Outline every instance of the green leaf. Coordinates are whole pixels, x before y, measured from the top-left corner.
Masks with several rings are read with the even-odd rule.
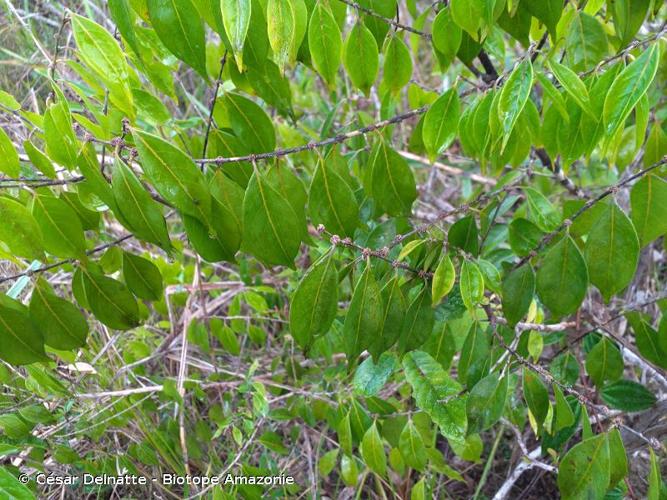
[[[505,376],[501,379],[495,372],[478,381],[471,390],[467,401],[466,410],[468,421],[468,433],[479,433],[489,428],[499,420],[502,415],[504,409],[508,391],[509,377]]]
[[[648,500],[660,500],[663,496],[663,482],[661,478],[661,474],[660,465],[652,448],[649,447],[650,457],[649,484],[647,495]]]
[[[292,266],[301,244],[301,238],[305,231],[303,222],[290,203],[281,192],[279,187],[267,174],[255,171],[246,190],[243,205],[243,234],[242,249],[252,254],[267,265],[285,265]]]
[[[567,33],[565,43],[565,60],[569,68],[576,72],[581,72],[593,69],[605,56],[607,53],[608,40],[604,29],[600,22],[594,17],[584,12],[577,11],[572,17]]]
[[[44,244],[41,231],[39,225],[30,213],[21,203],[10,197],[4,196],[0,196],[0,218],[3,222],[0,225],[0,241],[6,244],[12,253],[19,257],[37,260],[44,260]]]
[[[31,364],[36,362],[48,360],[44,350],[44,337],[31,320],[28,314],[28,309],[19,302],[2,295],[0,302],[0,358],[10,364],[15,366]]]
[[[651,131],[645,145],[645,151],[643,161],[644,167],[648,167],[660,161],[665,154],[667,154],[667,135],[662,129],[660,123],[656,121],[652,124]]]
[[[400,434],[398,447],[403,459],[408,466],[418,471],[423,471],[426,465],[428,457],[424,441],[421,434],[410,418]]]
[[[526,104],[529,97],[533,81],[533,68],[530,59],[528,58],[517,65],[502,88],[498,102],[498,115],[501,126],[503,137],[501,152],[505,149],[515,125]]]
[[[628,412],[636,412],[645,410],[652,407],[656,402],[658,398],[644,386],[638,383],[628,380],[619,380],[608,384],[601,389],[600,394],[603,401],[608,405],[613,408]]]
[[[312,265],[300,281],[292,298],[289,311],[290,333],[302,348],[307,349],[316,337],[326,334],[335,318],[338,307],[338,276],[333,257],[333,251],[329,253]]]
[[[466,336],[461,352],[458,367],[458,379],[469,387],[473,387],[479,380],[485,376],[488,371],[489,363],[490,340],[489,335],[481,325],[479,321],[473,321]]]
[[[416,184],[412,171],[404,158],[399,154],[386,142],[382,140],[375,147],[371,153],[370,176],[370,190],[369,194],[375,201],[380,211],[396,216],[409,214],[413,203],[417,197]]]
[[[133,12],[130,4],[132,0],[109,0],[108,5],[111,17],[123,38],[136,54],[141,58],[141,46],[135,30],[135,20],[136,14]]]
[[[330,87],[333,88],[336,82],[336,76],[342,60],[343,46],[341,31],[328,5],[322,1],[318,1],[313,9],[309,22],[308,33],[308,43],[313,65]]]
[[[310,185],[308,200],[309,214],[314,225],[323,224],[329,232],[342,236],[353,237],[355,229],[359,226],[359,206],[352,188],[352,179],[343,160],[335,154],[331,154],[324,159],[319,160]]]
[[[353,385],[356,391],[367,397],[375,396],[382,388],[388,380],[396,368],[397,362],[396,356],[392,353],[384,353],[379,358],[375,364],[373,358],[369,357],[358,366],[355,373],[353,381]]]
[[[0,171],[6,173],[9,177],[16,178],[20,177],[20,163],[18,154],[11,141],[4,129],[0,129],[0,156],[3,159],[0,163]]]
[[[569,124],[570,120],[565,101],[561,93],[548,78],[541,73],[537,72],[535,75],[541,86],[545,97],[549,99],[564,121]]]
[[[549,66],[555,76],[570,97],[588,114],[596,121],[600,118],[596,115],[591,106],[590,97],[586,86],[576,73],[566,66],[561,64],[554,60],[549,62]]]
[[[5,467],[0,467],[0,496],[7,499],[14,500],[35,500],[35,495],[23,484]]]
[[[630,113],[648,89],[657,73],[660,55],[658,44],[653,44],[619,74],[613,82],[604,102],[603,118],[607,136],[611,137],[623,126]]]
[[[608,441],[610,461],[610,479],[609,486],[612,487],[616,485],[626,477],[628,473],[628,465],[626,452],[623,443],[620,432],[617,428],[613,428],[607,433]]]
[[[651,362],[664,368],[667,368],[667,352],[664,348],[665,341],[661,342],[660,334],[653,329],[647,322],[643,320],[640,314],[636,312],[627,312],[626,316],[635,334],[635,343],[641,355]]]
[[[523,188],[526,196],[526,202],[530,212],[530,219],[544,231],[554,231],[561,221],[561,217],[556,209],[542,193],[532,188],[527,188]]]
[[[552,424],[554,433],[559,431],[559,430],[567,428],[571,426],[575,423],[575,416],[569,404],[565,398],[558,384],[554,383],[553,388],[555,399],[555,406],[553,424]]]
[[[408,84],[412,76],[413,70],[412,60],[409,49],[399,34],[394,34],[389,40],[386,45],[384,59],[383,80],[385,84],[392,92],[396,93],[400,91],[404,86]]]
[[[667,232],[667,181],[655,175],[647,175],[638,181],[632,188],[630,193],[631,205],[632,209],[631,214],[631,218],[638,235],[641,246],[645,246]]]
[[[452,289],[455,283],[456,277],[456,271],[449,255],[445,254],[440,260],[434,274],[432,284],[432,302],[433,306],[437,306]]]
[[[444,55],[447,60],[453,61],[461,44],[462,36],[461,28],[455,23],[449,8],[445,7],[440,10],[433,21],[432,28],[432,43],[436,50]]]
[[[380,355],[392,346],[399,339],[402,327],[402,323],[406,313],[406,305],[404,296],[401,290],[399,279],[395,276],[382,288],[381,293],[383,304],[383,311],[379,329],[381,334],[370,341],[368,350],[375,360],[379,359]]]
[[[47,177],[54,179],[56,176],[55,168],[47,156],[41,151],[30,141],[28,140],[23,142],[23,146],[30,161],[33,165],[35,167]]]
[[[220,4],[225,32],[230,41],[232,50],[235,56],[239,69],[243,69],[243,51],[250,23],[252,8],[252,4],[251,0],[221,0]]]
[[[450,146],[456,137],[458,130],[458,125],[460,114],[460,101],[455,87],[446,92],[431,105],[425,116],[423,125],[422,134],[424,144],[431,160],[432,161]]]
[[[424,286],[417,296],[413,300],[406,312],[402,322],[399,345],[400,352],[406,352],[421,347],[431,335],[435,319],[433,308],[431,306],[432,301],[430,287]]]
[[[573,447],[567,452],[559,464],[558,484],[563,500],[578,499],[603,498],[608,488],[610,476],[610,459],[607,435],[601,434],[584,440]]]
[[[370,263],[369,262],[356,284],[344,323],[343,332],[345,347],[348,363],[352,365],[361,352],[368,347],[373,340],[382,335],[382,321],[384,309],[381,291],[374,277]]]
[[[566,236],[553,246],[545,256],[536,276],[536,289],[542,303],[551,311],[554,316],[559,317],[574,313],[578,309],[586,294],[588,283],[588,272],[584,258],[574,242],[570,237]]]
[[[478,32],[483,18],[484,8],[482,4],[479,0],[451,0],[450,5],[451,13],[453,20],[475,40],[478,40]]]
[[[40,228],[43,236],[45,250],[56,257],[86,259],[86,244],[83,229],[75,211],[65,202],[50,195],[40,195],[33,197],[32,214]]]
[[[237,137],[244,143],[247,148],[254,153],[259,153],[273,151],[276,145],[275,131],[271,120],[264,110],[257,104],[251,100],[237,93],[227,93],[222,102],[227,111],[232,128]]]
[[[502,286],[502,305],[503,313],[510,327],[513,327],[525,317],[532,302],[535,291],[535,273],[529,263],[519,268],[513,270],[503,279]]]
[[[534,223],[527,219],[523,218],[518,218],[513,220],[509,227],[509,243],[511,248],[518,256],[523,257],[529,255],[531,251],[537,247],[544,234]]]
[[[622,355],[617,347],[604,336],[590,351],[586,357],[586,370],[596,386],[600,387],[607,381],[614,381],[618,379],[622,376],[624,367]]]
[[[129,228],[137,238],[156,244],[166,251],[171,251],[171,245],[165,219],[163,215],[161,206],[155,201],[151,197],[127,165],[116,156],[112,179],[112,187],[115,203],[124,220],[129,224]]]
[[[47,153],[52,160],[69,169],[73,168],[76,164],[80,146],[74,134],[72,121],[70,112],[65,102],[59,102],[46,109],[44,116],[44,135]]]
[[[127,286],[135,296],[147,300],[159,300],[163,292],[163,279],[159,269],[154,263],[142,257],[127,252],[123,252],[123,277]]]
[[[268,0],[267,9],[267,20],[269,41],[272,48],[276,62],[283,73],[287,64],[292,64],[296,59],[297,53],[306,31],[307,20],[307,10],[303,0]]]
[[[197,71],[204,79],[208,79],[206,67],[206,45],[204,25],[191,0],[146,0],[147,8],[151,23],[157,35],[166,48],[181,60]]]
[[[209,220],[211,209],[211,199],[208,187],[202,174],[190,157],[181,150],[157,136],[137,130],[134,130],[133,135],[144,172],[160,195],[167,201],[184,213],[203,220]]]
[[[103,275],[95,271],[80,267],[77,271],[81,276],[85,295],[89,308],[99,321],[112,329],[123,330],[129,330],[139,324],[139,311],[137,303],[134,297],[123,283]]]
[[[34,324],[40,329],[46,344],[53,348],[61,350],[69,350],[85,346],[89,329],[86,319],[79,309],[71,303],[55,295],[46,281],[40,279],[34,287],[29,307],[29,315]]]
[[[371,32],[363,23],[357,22],[345,41],[343,49],[343,62],[352,83],[355,87],[361,90],[364,94],[369,95],[370,90],[377,76],[379,68],[379,56],[377,43]]]
[[[651,4],[651,0],[614,0],[611,6],[611,11],[617,35],[620,39],[620,46],[624,47],[628,45],[641,27],[648,12]]]
[[[406,379],[413,389],[413,395],[418,407],[428,413],[432,420],[437,423],[443,435],[448,438],[457,441],[461,441],[465,438],[467,423],[465,408],[465,400],[461,398],[455,398],[462,389],[461,385],[450,377],[436,360],[423,351],[413,351],[406,354],[403,358],[403,363]]]
[[[319,458],[318,463],[318,471],[321,476],[326,477],[332,472],[337,462],[338,455],[339,451],[338,449],[334,449],[325,453]]]
[[[531,14],[533,16],[542,22],[546,26],[553,41],[555,42],[557,38],[556,27],[562,15],[564,4],[563,0],[534,0],[525,3],[524,5]]]
[[[608,302],[612,296],[622,290],[632,281],[637,267],[640,250],[636,232],[630,220],[625,214],[615,203],[611,203],[596,222],[588,235],[584,252],[591,283],[599,289],[604,299]]]
[[[364,435],[360,447],[360,452],[362,458],[370,470],[381,476],[386,476],[387,459],[382,441],[375,422],[374,422]]]
[[[465,259],[461,267],[460,286],[461,292],[461,296],[465,305],[468,310],[473,311],[477,305],[481,302],[484,297],[484,278],[478,266],[475,262]]]
[[[541,427],[545,420],[549,411],[550,405],[548,391],[538,376],[526,368],[523,372],[523,387],[524,397],[529,408],[539,427]]]

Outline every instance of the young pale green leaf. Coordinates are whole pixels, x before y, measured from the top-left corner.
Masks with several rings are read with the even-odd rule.
[[[289,317],[290,325],[290,332],[292,336],[302,348],[307,349],[316,337],[327,333],[335,318],[338,306],[338,274],[336,270],[332,251],[311,266],[298,285],[291,300]]]
[[[329,232],[342,236],[353,237],[355,229],[359,226],[359,205],[351,187],[352,181],[344,161],[335,155],[330,155],[325,158],[319,160],[310,185],[308,200],[309,214],[314,225],[323,224]]]
[[[556,27],[562,15],[564,4],[563,0],[534,0],[524,4],[529,13],[542,22],[546,27],[553,41],[557,39]]]
[[[3,222],[0,225],[0,241],[6,244],[12,252],[17,256],[31,259],[40,260],[44,260],[44,244],[42,234],[39,225],[31,214],[23,205],[13,198],[6,196],[0,196],[0,218]]]
[[[655,175],[646,175],[633,186],[630,193],[631,205],[631,218],[638,235],[640,243],[642,247],[646,245],[667,232],[667,181]]]
[[[626,477],[628,473],[628,466],[627,455],[623,443],[619,429],[616,427],[607,432],[610,460],[610,480],[609,487],[613,487]]]
[[[382,336],[382,321],[384,309],[381,291],[374,277],[370,263],[368,263],[357,283],[346,316],[343,331],[346,353],[350,365],[354,363],[361,352],[365,349],[378,337]]]
[[[206,47],[205,32],[203,22],[191,0],[146,0],[147,8],[151,23],[159,39],[170,52],[197,71],[203,78],[208,79],[206,67]]]
[[[562,459],[559,465],[558,483],[561,495],[564,500],[569,500],[589,498],[603,498],[609,486],[610,474],[610,458],[607,434],[601,434],[584,440],[570,449]]]
[[[586,371],[597,387],[602,387],[606,381],[614,381],[618,379],[622,376],[624,367],[622,355],[617,347],[604,336],[588,353],[586,357]]]
[[[502,286],[502,305],[503,313],[510,327],[513,327],[524,318],[527,314],[535,292],[535,273],[529,263],[519,268],[513,270],[503,279]]]
[[[132,254],[128,252],[123,252],[122,268],[123,270],[123,278],[130,291],[137,297],[147,300],[159,300],[162,295],[164,286],[162,275],[156,265],[151,261],[137,255]]]
[[[30,140],[25,140],[23,144],[24,149],[31,163],[41,172],[47,177],[54,179],[56,176],[55,168],[49,158],[33,144]]]
[[[368,28],[362,22],[357,22],[345,41],[343,49],[343,62],[352,83],[355,87],[361,90],[364,94],[369,95],[370,89],[375,81],[379,68],[379,58],[377,42]]]
[[[425,116],[422,132],[422,136],[425,147],[432,161],[451,145],[457,134],[460,114],[460,101],[455,87],[446,92],[437,100],[431,105]]]
[[[508,375],[500,378],[497,373],[493,373],[478,381],[471,390],[466,405],[466,410],[468,421],[468,433],[479,433],[489,428],[499,420],[502,415],[507,397],[509,380]]]
[[[39,194],[33,198],[32,215],[40,228],[43,238],[45,250],[52,255],[64,258],[71,258],[86,259],[86,246],[85,237],[82,226],[74,210],[62,200],[50,195]]]
[[[431,335],[435,319],[433,308],[431,306],[432,301],[430,287],[425,285],[409,306],[403,319],[402,324],[399,342],[399,351],[406,352],[421,347]]]
[[[151,197],[127,165],[117,157],[114,163],[114,168],[112,178],[112,188],[115,202],[118,210],[134,235],[140,239],[156,244],[166,251],[171,251],[171,244],[165,220],[163,215],[161,206],[155,201]]]
[[[178,148],[155,135],[135,130],[133,135],[144,172],[155,188],[162,197],[184,213],[205,221],[209,221],[211,209],[211,199],[208,187],[202,174],[190,157]]]
[[[576,73],[566,66],[561,64],[554,60],[549,62],[549,66],[554,75],[563,87],[568,95],[588,114],[596,121],[600,118],[596,115],[591,106],[590,97],[586,86]]]
[[[396,216],[409,214],[413,203],[417,196],[416,183],[413,173],[405,159],[399,154],[386,142],[382,140],[375,147],[371,153],[370,176],[370,190],[369,194],[375,201],[380,211]]]
[[[630,380],[618,380],[604,386],[600,392],[600,395],[603,401],[612,408],[618,409],[627,412],[636,412],[645,410],[653,406],[657,400],[656,396],[643,385]]]
[[[4,129],[0,129],[0,157],[2,157],[2,161],[0,161],[0,171],[13,178],[18,178],[20,175],[20,167],[19,156],[10,139]]]
[[[312,11],[309,23],[308,32],[308,44],[313,65],[327,83],[331,89],[334,87],[338,70],[342,61],[343,42],[340,28],[329,6],[324,1],[318,1]]]
[[[246,190],[243,205],[243,232],[242,249],[252,254],[267,265],[283,265],[292,266],[301,244],[302,237],[305,233],[305,223],[303,219],[303,209],[301,209],[301,217],[297,214],[288,197],[284,196],[280,188],[268,174],[256,171],[253,175]]]
[[[394,34],[386,44],[384,59],[383,80],[385,84],[392,92],[397,93],[406,85],[407,85],[412,77],[413,65],[409,49],[403,40],[398,34]]]
[[[648,500],[659,500],[662,498],[663,486],[663,482],[661,478],[661,473],[660,464],[652,448],[649,448],[650,458],[649,485],[647,495]]]
[[[80,274],[87,303],[94,316],[102,323],[111,328],[119,330],[128,330],[139,325],[139,310],[136,300],[124,284],[114,279],[107,277],[96,271],[81,267],[76,271]]]
[[[525,106],[531,91],[533,80],[533,69],[531,61],[529,57],[517,65],[502,88],[498,102],[498,117],[500,122],[503,138],[501,152],[506,146],[516,123]]]
[[[292,63],[296,60],[297,52],[305,33],[308,20],[306,7],[303,0],[268,0],[267,9],[267,20],[269,41],[277,64],[284,73],[285,66]]]
[[[360,452],[362,458],[370,470],[381,476],[385,476],[387,468],[387,459],[381,437],[378,430],[375,421],[364,435],[360,447]]]
[[[484,13],[484,7],[482,2],[478,0],[451,0],[450,4],[451,14],[454,22],[467,32],[474,40],[478,40],[478,31],[481,25]]]
[[[550,404],[548,392],[546,388],[538,376],[526,368],[523,372],[523,390],[525,399],[529,409],[536,421],[540,428],[545,420],[549,411]]]
[[[545,96],[549,99],[564,121],[569,124],[570,120],[569,114],[562,94],[544,74],[537,72],[535,75],[541,86]]]
[[[558,384],[554,383],[553,388],[555,400],[554,413],[554,417],[552,425],[554,431],[557,432],[562,429],[572,426],[575,422],[575,417],[571,408]]]
[[[388,380],[396,368],[397,362],[396,356],[392,353],[383,353],[375,363],[372,356],[363,361],[356,370],[353,382],[356,391],[367,397],[375,396],[382,388]]]
[[[545,256],[536,276],[536,289],[542,303],[557,317],[564,316],[575,312],[584,299],[588,285],[588,273],[586,262],[572,239],[567,235],[553,246]]]
[[[371,340],[368,349],[374,359],[378,360],[381,354],[394,345],[399,338],[401,333],[402,323],[406,313],[406,305],[404,296],[401,290],[399,279],[395,276],[382,288],[381,293],[383,304],[383,311],[380,329],[381,335]]]
[[[481,302],[484,296],[484,279],[478,265],[475,262],[465,259],[461,267],[460,286],[461,292],[461,296],[465,305],[468,310],[473,311],[477,305]]]
[[[437,423],[443,435],[448,438],[457,441],[461,441],[465,438],[467,423],[465,408],[465,400],[458,398],[451,399],[462,390],[462,386],[448,375],[439,363],[426,353],[422,351],[412,351],[403,356],[403,365],[406,379],[413,389],[413,395],[418,407],[428,413],[432,420]],[[444,403],[446,399],[450,401]]]
[[[30,319],[27,308],[19,302],[13,300],[4,296],[0,303],[0,359],[16,366],[25,365],[48,360],[44,350],[44,339],[41,332]]]
[[[415,425],[412,420],[408,420],[399,437],[398,447],[403,459],[408,466],[418,471],[423,471],[426,465],[428,458],[424,441],[422,435]]]
[[[251,0],[221,0],[220,4],[225,32],[230,41],[235,58],[239,69],[243,70],[243,51],[251,19],[252,5]]]
[[[86,319],[79,309],[71,303],[55,295],[46,281],[40,279],[34,287],[29,307],[29,315],[35,326],[39,328],[44,338],[44,342],[51,347],[60,350],[69,350],[85,346],[89,329]]]
[[[588,236],[584,252],[591,283],[599,289],[604,299],[608,302],[611,297],[623,289],[632,281],[637,267],[640,250],[636,232],[631,221],[615,203],[610,203],[594,225]]]
[[[453,20],[450,8],[446,7],[440,10],[433,21],[432,28],[432,43],[436,50],[444,55],[449,61],[455,58],[461,44],[462,36],[462,32],[460,26]]]
[[[657,72],[660,56],[660,52],[658,44],[653,44],[622,71],[613,82],[604,102],[603,119],[607,134],[610,138],[623,126],[629,114],[649,88]]]
[[[49,157],[56,162],[69,169],[75,167],[80,147],[73,131],[73,126],[70,112],[65,102],[58,102],[47,109],[44,114],[44,136],[46,143],[46,150]]]
[[[436,307],[452,289],[455,283],[456,273],[454,266],[449,255],[445,254],[440,260],[434,274],[432,282],[432,305]]]
[[[237,93],[227,93],[222,102],[227,111],[233,131],[248,149],[254,153],[259,153],[271,151],[275,149],[276,141],[275,131],[271,120],[264,110],[255,102]]]

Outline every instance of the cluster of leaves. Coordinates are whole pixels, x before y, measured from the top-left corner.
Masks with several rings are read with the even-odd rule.
[[[337,477],[346,485],[364,488],[363,466],[377,476],[377,487],[389,491],[418,470],[411,497],[426,499],[438,474],[458,482],[464,477],[444,460],[443,445],[460,460],[478,462],[484,450],[483,437],[500,425],[520,430],[530,425],[546,459],[555,462],[563,498],[602,498],[609,492],[626,493],[628,468],[623,441],[613,416],[650,409],[656,402],[655,391],[638,382],[628,358],[654,373],[667,369],[667,315],[647,315],[633,299],[647,277],[639,262],[664,254],[667,229],[664,27],[657,27],[665,9],[660,1],[453,0],[422,8],[417,2],[317,0],[110,0],[107,8],[117,36],[87,15],[67,14],[77,52],[63,68],[54,59],[48,75],[49,95],[42,113],[23,104],[8,92],[0,91],[0,110],[29,132],[24,139],[0,129],[0,189],[0,253],[20,270],[0,281],[16,283],[0,299],[0,381],[57,402],[69,392],[58,379],[58,364],[94,359],[106,330],[128,331],[126,362],[144,374],[141,359],[168,350],[180,332],[173,308],[183,306],[183,339],[211,356],[215,375],[186,387],[204,402],[206,384],[232,384],[234,373],[217,372],[216,346],[238,358],[241,332],[257,344],[298,345],[305,357],[329,363],[315,372],[323,387],[333,387],[338,399],[313,402],[293,392],[290,408],[272,408],[266,387],[280,394],[270,369],[260,378],[254,362],[233,389],[250,397],[242,421],[232,417],[233,396],[208,413],[215,431],[201,420],[186,424],[205,443],[228,430],[239,447],[265,420],[323,422],[337,445],[319,458],[319,473],[326,478],[338,464]],[[146,434],[122,462],[130,471],[157,465],[176,472],[207,468],[200,445],[179,442],[179,427],[148,400],[130,398],[122,404]],[[26,446],[38,446],[30,432],[68,415],[70,407],[26,405],[0,416],[7,456]],[[462,192],[443,205],[431,181],[439,169],[457,173]],[[154,379],[165,399],[184,406],[183,375]],[[191,317],[192,296],[210,291],[228,319],[215,318],[216,309]],[[652,451],[648,495],[656,499],[665,494]],[[238,320],[244,311],[257,320],[268,315],[286,328],[275,331]],[[268,430],[259,440],[269,452],[284,453],[283,436]],[[0,486],[19,498],[30,492],[0,468]],[[58,462],[88,470],[66,445],[52,453]],[[155,322],[173,333],[160,345],[141,324]],[[301,383],[306,370],[289,354],[286,379]],[[240,281],[205,290],[231,264]],[[623,338],[606,325],[622,316],[628,319],[632,335]],[[246,464],[246,471],[276,472],[275,461],[265,456],[258,470]],[[465,157],[464,170],[438,163],[442,158]],[[216,92],[209,108],[198,101],[212,85]],[[58,268],[67,271],[67,282],[45,278]],[[117,380],[109,366],[101,378],[110,388]],[[618,315],[601,324],[596,308]],[[411,26],[394,19],[397,11],[413,19]],[[347,374],[353,373],[354,395],[346,392]],[[642,296],[651,307],[665,296]],[[345,367],[333,362],[343,352]],[[435,80],[442,93],[427,88]],[[150,433],[157,418],[161,432]]]

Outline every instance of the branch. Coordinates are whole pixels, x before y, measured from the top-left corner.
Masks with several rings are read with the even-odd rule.
[[[409,26],[385,17],[372,10],[365,7],[352,0],[338,0],[341,2],[363,13],[381,20],[386,23],[398,29],[401,29],[413,33],[429,40],[432,38],[432,35]]]

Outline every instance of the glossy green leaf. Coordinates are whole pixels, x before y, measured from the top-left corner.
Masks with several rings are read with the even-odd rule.
[[[13,178],[18,178],[20,175],[20,167],[19,156],[10,139],[4,129],[0,129],[0,156],[2,157],[2,161],[0,161],[0,171]]]
[[[557,243],[547,252],[537,273],[536,280],[536,289],[542,303],[557,317],[573,314],[579,307],[585,296],[588,285],[588,273],[586,262],[572,239],[567,235]]]
[[[68,350],[85,346],[89,329],[86,319],[79,309],[71,303],[55,295],[46,281],[39,280],[33,290],[29,308],[30,319],[41,332],[44,338],[44,343],[55,349]]]
[[[152,25],[161,41],[170,52],[197,71],[203,78],[208,79],[206,67],[206,46],[204,25],[191,0],[145,0]]]
[[[283,72],[286,65],[293,63],[296,59],[297,52],[305,34],[307,23],[307,10],[303,0],[268,0],[267,9],[267,20],[269,41],[274,53],[275,61]]]
[[[128,330],[139,325],[139,310],[136,300],[124,284],[114,279],[105,276],[95,271],[80,267],[77,272],[81,274],[86,301],[95,318],[108,327],[119,330]]]
[[[556,27],[562,15],[564,4],[563,0],[533,0],[525,4],[526,8],[532,15],[543,23],[547,28],[553,41],[557,40]]]
[[[660,236],[667,233],[667,182],[658,176],[649,174],[640,179],[632,188],[630,193],[631,205],[631,219],[637,232],[641,246],[643,247]]]
[[[553,386],[552,385],[555,399],[554,412],[554,417],[552,425],[554,431],[557,432],[562,429],[572,426],[575,422],[575,416],[559,385],[554,383]]]
[[[289,317],[291,334],[300,346],[305,349],[309,347],[315,338],[321,335],[326,334],[335,318],[338,307],[338,277],[332,253],[328,254],[311,266],[298,285],[291,300]]]
[[[460,219],[451,226],[447,234],[448,242],[452,247],[460,249],[475,256],[479,255],[479,231],[474,216],[468,216]]]
[[[498,114],[503,136],[502,151],[506,147],[511,134],[518,119],[524,108],[529,97],[533,81],[533,69],[530,59],[526,59],[517,65],[503,86],[498,101]]]
[[[586,356],[586,370],[596,386],[600,387],[607,381],[614,381],[618,379],[622,376],[624,367],[622,355],[617,347],[604,336]]]
[[[363,361],[357,368],[354,375],[353,384],[356,391],[367,397],[375,396],[383,387],[389,379],[396,368],[397,362],[396,356],[391,353],[383,353],[376,362],[370,357]]]
[[[343,48],[343,62],[352,83],[355,87],[361,90],[364,94],[368,95],[373,84],[377,76],[379,68],[379,55],[377,43],[369,29],[362,22],[357,22],[345,41]]]
[[[30,161],[36,168],[46,176],[52,179],[56,177],[55,169],[52,163],[46,155],[41,151],[30,141],[28,140],[23,142],[23,146]]]
[[[622,48],[628,45],[641,27],[649,10],[651,4],[651,0],[615,0],[611,5],[611,11],[617,34],[620,39],[620,44]]]
[[[75,211],[65,202],[53,196],[40,194],[33,198],[32,215],[40,228],[44,243],[44,249],[49,253],[55,256],[65,258],[76,258],[85,260],[86,243],[83,229]]]
[[[548,391],[538,376],[526,368],[523,372],[523,389],[524,397],[529,408],[539,427],[541,427],[545,420],[549,411],[550,405]]]
[[[612,487],[616,485],[626,477],[628,473],[628,465],[627,456],[620,432],[618,428],[613,428],[607,433],[610,459],[610,481],[609,486]]]
[[[44,136],[46,143],[46,150],[49,157],[56,162],[69,169],[73,168],[76,165],[80,147],[73,131],[73,127],[71,115],[66,103],[62,102],[58,102],[47,109],[44,114]]]
[[[603,401],[612,408],[621,410],[627,412],[636,412],[645,410],[652,407],[657,401],[656,396],[643,385],[629,380],[618,380],[604,386],[600,392],[600,395]]]
[[[235,57],[239,68],[243,70],[243,56],[244,46],[250,24],[252,9],[252,4],[251,0],[221,0],[220,5],[225,32],[230,41],[232,48]]]
[[[599,289],[603,297],[607,302],[614,295],[622,290],[632,281],[637,267],[640,250],[636,232],[631,221],[615,203],[611,203],[596,222],[588,235],[584,252],[591,283]]]
[[[275,132],[272,121],[263,109],[255,102],[237,93],[228,93],[221,102],[227,109],[232,128],[240,140],[254,153],[259,153],[271,151],[275,149],[276,141]]]
[[[478,433],[489,428],[499,420],[503,413],[508,391],[509,377],[505,376],[501,378],[495,372],[478,381],[471,390],[467,402],[466,411],[468,419],[468,429],[469,433]]]
[[[431,105],[425,116],[422,132],[423,141],[430,158],[432,161],[452,144],[458,132],[458,125],[460,114],[460,101],[455,87],[446,92],[437,100]]]
[[[399,339],[402,328],[402,323],[406,313],[407,306],[405,302],[405,298],[401,290],[400,282],[398,278],[394,277],[381,289],[381,295],[383,303],[383,310],[379,330],[382,334],[370,340],[368,350],[375,360],[379,359],[380,355],[392,346]]]
[[[360,452],[362,458],[370,470],[382,476],[386,475],[387,463],[387,458],[385,453],[384,446],[375,422],[365,433],[360,446]]]
[[[140,57],[142,52],[139,40],[135,30],[135,19],[136,15],[131,8],[131,0],[109,0],[108,4],[110,15],[123,38],[136,54]]]
[[[417,196],[416,183],[414,176],[406,160],[384,141],[380,141],[371,152],[370,177],[370,195],[376,202],[380,211],[385,212],[390,215],[404,215],[410,213],[412,205]]]
[[[591,106],[590,97],[586,86],[576,73],[566,66],[561,64],[554,60],[549,62],[549,66],[554,75],[571,98],[588,114],[596,120],[600,119],[595,114]]]
[[[458,378],[460,382],[471,388],[488,373],[489,365],[490,338],[488,333],[478,321],[474,321],[469,329],[462,347],[458,365]]]
[[[149,260],[134,254],[127,252],[123,252],[123,259],[122,264],[124,281],[129,289],[137,297],[147,300],[159,300],[162,295],[164,286],[162,275],[156,265]]]
[[[461,292],[461,296],[466,307],[472,311],[481,302],[484,297],[484,279],[478,265],[475,262],[465,259],[461,267],[460,286]]]
[[[502,303],[503,313],[508,322],[509,326],[513,327],[524,318],[527,314],[535,292],[535,273],[529,264],[516,269],[512,271],[503,279],[502,286]]]
[[[412,420],[408,420],[399,437],[399,448],[402,458],[408,466],[418,471],[423,471],[426,465],[428,458],[424,441],[421,434],[415,425]]]
[[[404,352],[409,351],[421,347],[431,335],[435,319],[434,312],[431,306],[432,302],[430,287],[424,286],[423,288],[410,304],[406,312],[402,322],[399,345],[399,351]]]
[[[395,93],[399,92],[405,85],[407,85],[412,77],[413,69],[412,60],[409,49],[405,43],[399,35],[395,34],[389,40],[386,44],[384,55],[383,82],[389,89]]]
[[[44,348],[44,339],[42,333],[29,317],[27,308],[18,302],[3,296],[3,300],[0,301],[0,358],[12,365],[24,365],[47,360]]]
[[[367,264],[356,285],[345,319],[343,330],[345,349],[349,364],[352,364],[363,350],[367,348],[374,339],[382,335],[382,321],[384,309],[381,291],[373,275],[371,265]]]
[[[456,277],[456,272],[450,257],[446,254],[442,256],[434,273],[432,283],[432,300],[433,306],[437,306],[452,289],[455,283]]]
[[[451,14],[454,21],[474,39],[478,40],[478,32],[483,18],[484,8],[482,2],[475,0],[451,0],[450,4]]]
[[[607,434],[601,434],[584,440],[570,449],[561,460],[558,470],[558,484],[562,498],[567,499],[603,498],[608,488],[610,476],[610,460]]]
[[[16,478],[6,467],[0,467],[0,495],[5,498],[13,500],[35,500],[36,497],[30,489]]]
[[[446,7],[439,11],[434,20],[432,26],[432,40],[433,46],[449,60],[453,61],[461,44],[462,36],[461,28],[453,19],[450,9]]]
[[[660,500],[663,495],[663,482],[661,476],[661,472],[660,465],[652,448],[649,448],[650,456],[649,485],[647,495],[648,500]]]
[[[629,114],[649,88],[657,72],[660,55],[658,44],[653,44],[619,74],[613,82],[604,102],[603,117],[607,135],[611,136],[615,134],[619,128],[623,126]]]
[[[606,33],[601,23],[594,17],[584,12],[577,11],[572,17],[565,39],[565,60],[568,67],[577,73],[593,69],[605,56],[608,50],[608,42]]]
[[[39,225],[31,214],[23,205],[13,198],[5,196],[0,196],[0,218],[3,222],[0,226],[0,241],[5,244],[17,256],[32,259],[40,260],[44,258],[44,245],[41,231]]]
[[[327,4],[322,1],[318,1],[313,9],[309,22],[308,31],[308,43],[313,64],[315,68],[331,88],[335,85],[337,73],[342,61],[343,45],[341,31],[331,10]]]

